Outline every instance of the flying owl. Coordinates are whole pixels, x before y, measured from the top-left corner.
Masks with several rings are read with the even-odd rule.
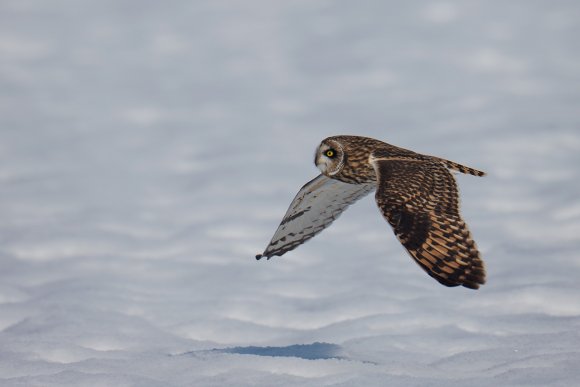
[[[440,158],[421,154],[366,137],[344,135],[325,138],[317,148],[314,162],[322,173],[302,187],[292,202],[268,246],[256,258],[280,256],[309,240],[331,224],[348,206],[373,191],[380,211],[393,230],[398,239],[418,265],[441,284],[452,287],[461,285],[475,290],[485,283],[485,269],[480,254],[468,228],[459,211],[459,197],[456,182],[450,170],[482,177],[486,173]]]

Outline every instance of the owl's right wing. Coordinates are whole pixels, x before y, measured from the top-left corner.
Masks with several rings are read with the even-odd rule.
[[[397,237],[415,261],[431,276],[443,285],[450,286],[463,286],[475,289],[486,282],[484,265],[476,245],[459,211],[459,198],[455,179],[443,163],[435,160],[383,157],[378,156],[372,162],[377,174],[378,185],[375,198],[380,210],[393,229]]]
[[[321,174],[303,186],[294,199],[269,244],[263,253],[257,255],[256,260],[265,257],[269,258],[276,255],[280,256],[315,236],[332,223],[348,206],[376,189],[376,184],[349,184],[328,177]]]

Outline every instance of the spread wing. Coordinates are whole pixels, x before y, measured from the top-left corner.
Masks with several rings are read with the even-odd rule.
[[[417,160],[410,158],[381,158],[371,160],[376,170],[378,184],[375,199],[383,215],[390,224],[399,240],[418,264],[431,276],[445,286],[463,286],[476,289],[485,282],[485,269],[479,252],[464,221],[460,216],[458,193],[455,179],[445,165],[437,160]]]
[[[328,226],[351,204],[376,189],[376,184],[351,184],[332,179],[321,174],[317,177],[302,187],[292,202],[270,243],[262,254],[257,255],[256,260],[265,257],[269,258],[275,255],[280,256],[312,238]]]

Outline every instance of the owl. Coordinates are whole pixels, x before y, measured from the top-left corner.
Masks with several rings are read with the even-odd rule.
[[[321,174],[303,186],[295,197],[265,251],[255,258],[280,256],[309,240],[331,224],[350,205],[373,191],[380,212],[393,229],[395,235],[416,263],[429,275],[443,285],[451,287],[460,285],[472,289],[477,289],[485,283],[485,269],[480,254],[468,228],[459,211],[459,196],[455,179],[451,170],[476,176],[485,176],[484,172],[441,158],[421,154],[366,137],[341,135],[325,138],[317,148],[314,161]]]

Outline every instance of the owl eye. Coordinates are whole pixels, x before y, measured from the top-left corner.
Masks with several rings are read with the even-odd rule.
[[[336,155],[335,150],[331,149],[328,149],[325,153],[326,156],[330,158],[332,158]]]

